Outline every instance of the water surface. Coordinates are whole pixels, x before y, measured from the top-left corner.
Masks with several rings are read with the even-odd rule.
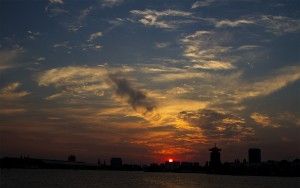
[[[145,172],[108,171],[73,170],[53,170],[31,169],[2,169],[0,177],[1,182],[0,185],[1,188],[10,187],[40,187],[44,188],[53,187],[96,187],[100,188],[105,187],[139,187],[143,188],[154,187],[181,188],[189,187],[196,188],[251,188],[255,187],[262,188],[295,188],[300,187],[300,178],[272,177],[239,176],[213,175],[190,173],[167,173]]]

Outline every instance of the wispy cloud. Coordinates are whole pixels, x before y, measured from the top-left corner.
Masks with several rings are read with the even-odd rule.
[[[67,10],[62,8],[56,7],[49,7],[49,6],[45,8],[45,11],[49,17],[55,17],[63,14],[67,14],[70,12]]]
[[[25,91],[18,91],[18,89],[20,86],[21,85],[20,82],[13,82],[15,83],[11,83],[6,86],[0,90],[0,99],[9,100],[13,100],[21,98],[30,94],[29,92]]]
[[[28,37],[29,39],[34,40],[39,36],[42,34],[39,32],[34,32],[30,30],[27,31]]]
[[[52,69],[45,72],[41,74],[38,80],[39,85],[42,86],[48,86],[53,84],[55,86],[70,86],[78,84],[89,84],[98,83],[99,81],[103,81],[103,76],[106,75],[107,71],[103,68],[99,67],[92,67],[94,68],[85,67],[77,66],[79,67],[73,66],[69,66],[71,67],[65,67]]]
[[[268,75],[263,79],[259,81],[255,81],[251,83],[244,84],[241,89],[240,92],[237,93],[237,97],[244,98],[254,97],[261,96],[265,96],[270,94],[281,89],[294,82],[300,79],[300,67],[298,66],[291,66],[289,67],[285,67],[272,73]]]
[[[81,10],[78,18],[78,22],[80,23],[86,19],[86,17],[90,14],[94,7],[92,6],[90,6],[86,8],[82,10]]]
[[[63,14],[67,14],[70,12],[64,8],[63,9],[64,0],[49,0],[49,4],[45,7],[45,13],[50,17],[56,17]]]
[[[254,24],[255,22],[251,20],[239,19],[241,20],[224,20],[216,21],[215,24],[216,27],[237,27],[243,25],[245,25]]]
[[[152,78],[153,81],[158,82],[169,82],[183,80],[187,80],[203,78],[207,75],[205,73],[188,71],[181,71],[183,72],[171,73],[165,73],[155,76],[157,77]]]
[[[243,45],[239,47],[238,46],[237,50],[251,50],[254,49],[259,48],[262,46],[256,45]]]
[[[81,45],[81,48],[83,51],[91,49],[94,50],[98,50],[102,48],[102,45],[99,44],[97,40],[99,37],[103,36],[102,32],[97,32],[90,34],[90,35],[87,41],[87,44],[85,43]]]
[[[194,33],[186,36],[181,40],[184,47],[183,57],[184,56],[194,63],[193,67],[205,69],[210,70],[223,70],[232,69],[235,67],[227,60],[223,61],[223,55],[230,51],[231,47],[229,46],[225,46],[219,43],[218,39],[215,33],[211,31],[198,31]]]
[[[258,22],[263,26],[266,27],[266,30],[276,35],[282,35],[286,33],[292,33],[299,32],[300,30],[300,20],[298,19],[293,19],[288,17],[280,16],[266,15],[262,15],[264,16],[261,16]]]
[[[92,33],[89,38],[88,41],[88,42],[92,42],[98,38],[102,36],[102,32],[95,32],[97,33]]]
[[[74,32],[76,32],[82,28],[86,19],[94,9],[94,7],[92,6],[88,6],[90,7],[85,8],[81,10],[80,10],[79,14],[77,18],[67,25],[69,31]]]
[[[47,59],[44,57],[38,57],[36,60],[39,62],[44,61]]]
[[[23,113],[27,111],[26,109],[22,108],[8,108],[4,109],[0,109],[0,114],[3,115],[15,115],[17,112],[17,114],[19,113]]]
[[[18,65],[14,62],[24,51],[23,47],[17,46],[12,49],[6,49],[0,50],[0,71],[17,66]]]
[[[268,116],[260,113],[255,112],[253,113],[252,113],[250,117],[259,125],[263,127],[265,127],[278,128],[279,126],[278,124],[271,120],[272,119]]]
[[[123,3],[124,0],[102,0],[101,3],[103,7],[112,7],[117,6]]]
[[[77,14],[73,15],[72,11],[65,8],[62,8],[61,5],[55,5],[49,4],[45,9],[45,10],[49,17],[56,17],[61,15],[65,16],[63,18],[62,16],[57,19],[57,21],[62,25],[69,31],[72,32],[76,32],[82,28],[83,27],[86,20],[86,19],[94,9],[94,7],[92,6],[87,7],[77,11]]]
[[[191,67],[196,68],[208,70],[228,70],[233,69],[236,67],[234,66],[229,62],[224,61],[220,61],[210,60],[212,61],[207,61],[202,63],[196,64],[195,64]]]
[[[147,9],[145,10],[133,10],[129,12],[139,17],[141,17],[138,21],[144,25],[147,26],[151,26],[161,28],[169,29],[173,29],[177,27],[181,24],[188,23],[192,21],[193,20],[182,20],[185,18],[189,18],[192,14],[193,13],[183,11],[175,10],[170,10],[172,9],[161,11]],[[174,17],[178,18],[175,20],[169,18],[174,18]]]
[[[62,0],[49,0],[50,3],[57,4],[63,4],[65,2]]]
[[[209,6],[215,2],[217,1],[215,0],[203,0],[201,1],[197,1],[192,4],[191,9],[195,9],[201,7],[205,7]]]
[[[216,28],[227,27],[239,27],[247,25],[254,25],[259,26],[266,29],[265,30],[265,31],[273,34],[278,36],[289,33],[294,33],[299,31],[300,29],[300,21],[299,19],[295,19],[288,17],[282,16],[266,15],[263,15],[259,16],[251,16],[234,20],[224,19],[223,21],[222,19],[206,18],[205,20],[214,24]]]
[[[169,46],[171,44],[167,42],[156,42],[155,44],[156,48],[165,48]]]
[[[69,43],[69,41],[64,41],[62,42],[61,42],[53,44],[53,48],[64,48],[69,50],[73,48]]]

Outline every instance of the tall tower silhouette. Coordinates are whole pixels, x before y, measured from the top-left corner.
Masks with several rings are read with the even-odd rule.
[[[221,165],[221,153],[220,155],[221,148],[218,148],[215,143],[215,146],[212,148],[208,150],[211,152],[210,155],[210,159],[209,166],[212,167],[217,167]]]
[[[248,159],[250,164],[260,163],[261,161],[261,150],[258,148],[250,148],[248,151]]]

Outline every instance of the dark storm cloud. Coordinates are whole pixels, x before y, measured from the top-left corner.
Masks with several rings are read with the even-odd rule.
[[[179,113],[178,117],[191,124],[191,125],[199,127],[203,132],[204,136],[214,139],[224,139],[233,140],[240,139],[253,134],[253,128],[245,126],[245,121],[241,118],[233,114],[227,113],[223,113],[219,112],[209,109],[203,109],[205,110],[193,111],[183,111]]]
[[[154,101],[148,97],[145,93],[133,87],[131,83],[125,78],[123,77],[119,77],[115,75],[111,75],[109,76],[115,87],[115,94],[123,99],[125,99],[128,104],[135,110],[139,112],[142,111],[143,115],[154,110],[156,106],[155,101]]]

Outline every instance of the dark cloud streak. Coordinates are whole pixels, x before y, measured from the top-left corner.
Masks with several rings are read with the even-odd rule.
[[[109,76],[110,80],[112,81],[115,87],[115,94],[123,99],[125,99],[128,104],[136,111],[138,112],[142,112],[143,114],[147,114],[148,112],[152,112],[156,107],[155,101],[151,99],[143,92],[133,87],[132,85],[126,78],[117,76],[116,74],[112,74],[110,75]]]

